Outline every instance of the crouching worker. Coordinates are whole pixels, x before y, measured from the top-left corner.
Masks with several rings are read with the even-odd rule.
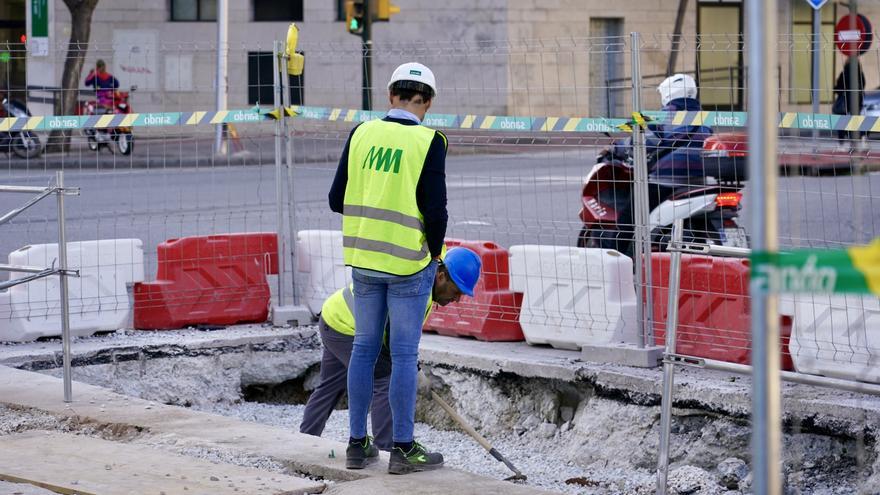
[[[330,296],[323,304],[319,322],[319,332],[324,348],[320,371],[320,382],[309,398],[300,427],[300,433],[320,436],[331,413],[347,389],[347,373],[355,335],[355,324],[352,289],[350,285]],[[435,276],[432,294],[425,312],[426,320],[434,303],[442,306],[458,301],[462,294],[473,296],[473,289],[480,275],[481,263],[477,254],[467,248],[455,247],[448,251]],[[392,418],[389,400],[389,390],[391,371],[391,356],[387,345],[383,345],[375,367],[371,414],[375,443],[367,447],[360,466],[347,466],[353,468],[361,467],[378,455],[377,448],[388,451],[392,451]],[[368,444],[373,440],[368,436]]]

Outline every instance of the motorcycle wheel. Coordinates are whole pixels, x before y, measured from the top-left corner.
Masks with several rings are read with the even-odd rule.
[[[128,155],[132,152],[134,145],[133,135],[129,133],[121,133],[117,135],[116,142],[117,148],[119,152],[123,155]]]
[[[97,151],[99,149],[100,145],[95,138],[95,137],[90,135],[87,139],[87,143],[89,150],[93,151]]]
[[[14,137],[12,143],[12,152],[20,158],[29,159],[35,158],[41,154],[41,144],[38,136],[29,131],[25,131]]]
[[[576,245],[580,248],[598,248],[599,244],[598,240],[585,225],[581,230],[578,236]]]

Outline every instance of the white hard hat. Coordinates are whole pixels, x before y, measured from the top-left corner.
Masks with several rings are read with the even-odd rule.
[[[437,88],[435,78],[433,72],[426,66],[422,64],[414,62],[402,64],[395,69],[388,83],[388,90],[395,83],[401,81],[410,81],[428,86],[432,92],[432,97],[437,95]],[[418,89],[418,84],[411,89]]]
[[[662,81],[657,89],[660,94],[662,106],[666,106],[671,100],[679,98],[696,98],[698,93],[697,84],[692,76],[684,74],[675,74]]]

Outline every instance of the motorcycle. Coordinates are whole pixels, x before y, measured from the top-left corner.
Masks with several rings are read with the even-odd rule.
[[[692,177],[686,184],[665,182],[650,178],[648,186],[651,199],[649,222],[651,251],[664,251],[671,239],[672,227],[676,219],[684,219],[683,242],[740,247],[748,247],[748,237],[739,224],[743,184],[746,179],[746,135],[737,133],[712,135],[706,139],[697,159],[701,160],[704,175],[698,178]],[[623,211],[631,212],[633,173],[631,159],[623,160],[605,152],[592,168],[585,181],[582,191],[582,203],[579,215],[583,225],[577,240],[578,247],[614,249],[628,256],[633,254],[633,231],[631,218],[624,218]]]
[[[102,147],[110,148],[111,142],[115,142],[116,148],[122,155],[129,155],[133,151],[134,141],[131,127],[113,127],[109,128],[94,128],[84,129],[83,133],[87,138],[88,146],[91,151],[97,151]],[[80,102],[79,115],[111,114],[118,115],[126,115],[132,112],[129,102],[130,94],[138,88],[132,85],[129,92],[119,91],[113,91],[112,107],[100,106],[94,101]]]
[[[0,148],[9,153],[10,151],[20,158],[29,159],[35,158],[41,154],[42,148],[39,137],[33,131],[27,130],[21,130],[13,131],[8,131],[0,132]],[[27,118],[31,116],[30,112],[24,104],[4,97],[0,106],[2,113],[0,113],[0,118],[10,117],[19,118]]]

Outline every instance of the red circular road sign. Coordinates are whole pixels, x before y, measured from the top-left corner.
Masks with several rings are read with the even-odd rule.
[[[864,15],[858,14],[855,20],[855,26],[852,25],[852,14],[842,17],[835,26],[834,38],[836,47],[845,55],[849,57],[864,54],[870,47],[873,40],[873,35],[871,23]]]

